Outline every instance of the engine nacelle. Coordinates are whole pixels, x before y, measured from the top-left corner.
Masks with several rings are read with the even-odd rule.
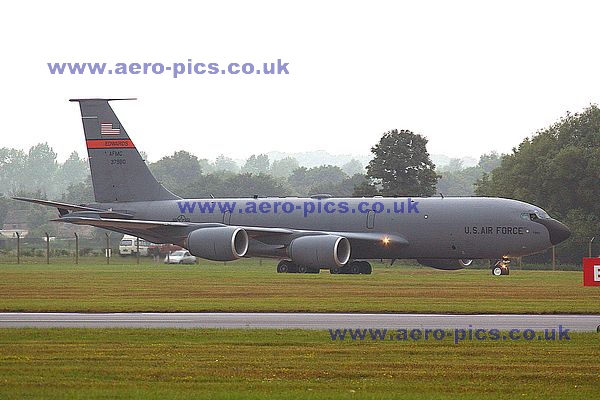
[[[228,226],[227,227],[201,228],[190,233],[186,241],[186,248],[195,256],[206,259],[216,261],[232,261],[242,257],[247,253],[249,240],[247,233],[243,228]]]
[[[319,235],[317,236],[307,236],[294,239],[290,244],[288,248],[288,252],[290,257],[296,264],[314,268],[329,267],[340,267],[346,264],[350,258],[351,248],[350,243],[347,238],[333,235]]]
[[[462,269],[471,265],[474,260],[468,259],[417,259],[417,262],[422,265],[438,269],[445,270],[455,270]]]

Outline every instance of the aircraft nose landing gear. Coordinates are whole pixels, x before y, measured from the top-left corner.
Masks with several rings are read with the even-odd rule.
[[[505,275],[509,275],[510,271],[509,267],[510,261],[509,257],[504,257],[500,260],[496,261],[496,262],[492,268],[492,275],[497,276]]]

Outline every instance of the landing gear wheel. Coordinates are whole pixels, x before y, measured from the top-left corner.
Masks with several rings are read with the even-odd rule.
[[[495,276],[508,275],[510,274],[510,270],[508,266],[502,265],[498,266],[493,267],[492,272],[493,275]]]
[[[330,268],[330,274],[341,274],[342,272],[342,268],[340,267],[332,267],[334,268]]]
[[[359,262],[351,262],[349,266],[349,273],[352,274],[357,274],[361,273],[361,266]]]
[[[509,275],[510,272],[509,267],[511,260],[507,257],[503,256],[501,260],[496,261],[496,262],[492,268],[492,273],[494,276]]]
[[[298,273],[304,274],[308,272],[308,267],[303,265],[299,265],[298,268]]]
[[[282,260],[278,263],[277,268],[277,273],[290,273],[292,269],[292,265],[291,261],[286,260]]]
[[[492,268],[492,275],[496,276],[505,275],[509,275],[510,273],[510,269],[508,268],[510,264],[510,258],[503,256],[501,260],[496,261],[496,262]]]
[[[360,273],[363,274],[371,274],[372,272],[372,267],[370,263],[365,261],[361,261],[363,262],[360,262]]]

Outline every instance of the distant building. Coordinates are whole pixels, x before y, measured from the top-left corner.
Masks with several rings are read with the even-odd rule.
[[[29,226],[27,222],[27,210],[16,210],[12,209],[7,212],[2,229],[0,232],[0,238],[15,238],[18,232],[22,238],[29,233]]]
[[[76,225],[64,223],[58,223],[57,232],[57,236],[64,238],[70,238],[74,237],[75,232],[80,238],[91,239],[95,237],[95,232],[96,228],[92,226],[88,226]]]
[[[16,238],[16,233],[19,233],[22,238],[28,235],[30,227],[27,221],[27,210],[8,210],[4,222],[0,231],[0,239],[9,239]],[[94,238],[97,228],[90,226],[80,226],[62,223],[57,223],[56,237],[67,238],[73,238],[76,232],[80,238],[89,239]]]

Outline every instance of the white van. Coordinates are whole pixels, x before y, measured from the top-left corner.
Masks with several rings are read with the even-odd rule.
[[[140,256],[148,256],[148,248],[153,244],[142,239],[129,235],[125,235],[122,239],[119,245],[119,253],[121,256],[132,255],[136,255],[138,242],[139,240],[139,248]]]

